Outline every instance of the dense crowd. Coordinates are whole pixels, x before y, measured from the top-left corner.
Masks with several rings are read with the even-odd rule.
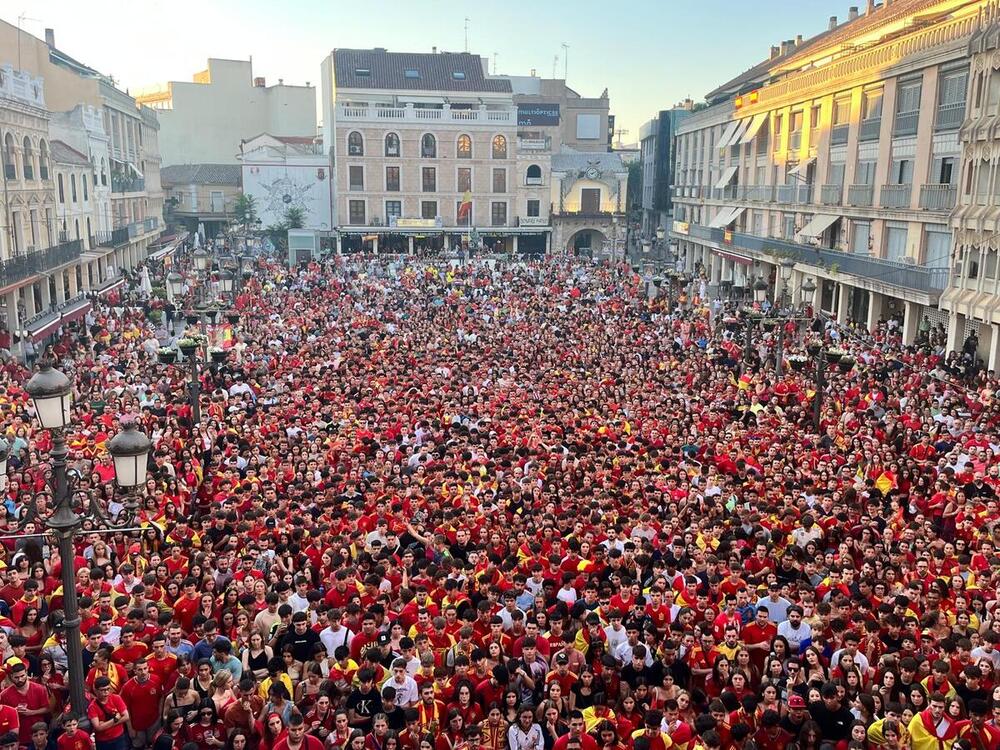
[[[0,400],[12,452],[5,489],[0,600],[0,749],[121,750],[648,750],[999,750],[1000,741],[1000,621],[996,606],[1000,424],[994,373],[926,347],[903,347],[891,324],[862,333],[828,324],[788,323],[783,374],[774,371],[775,331],[758,326],[748,353],[743,332],[690,289],[666,283],[654,299],[632,269],[568,261],[487,264],[358,256],[290,270],[262,258],[233,303],[241,320],[207,332],[230,350],[226,363],[201,368],[202,420],[194,425],[186,389],[187,365],[159,364],[157,350],[184,332],[156,325],[143,306],[98,304],[83,326],[68,328],[48,351],[75,382],[70,461],[94,501],[117,507],[106,443],[125,415],[136,415],[154,444],[136,532],[81,531],[74,560],[62,560],[46,536],[10,534],[27,497],[45,496],[51,438],[37,427],[22,384],[30,373],[12,359],[1,365]],[[73,565],[82,613],[88,715],[69,711],[61,566]],[[814,376],[801,356],[810,340],[845,350],[858,361],[853,369],[828,367],[819,435],[813,429]]]

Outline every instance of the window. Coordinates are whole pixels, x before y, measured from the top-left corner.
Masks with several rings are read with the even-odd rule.
[[[527,167],[526,174],[526,185],[542,185],[542,172],[540,166],[532,164]]]
[[[424,219],[435,219],[437,216],[437,201],[421,201],[421,217]]]
[[[74,203],[78,202],[77,189],[76,176],[72,174],[70,176],[70,184],[71,202]]]
[[[402,216],[401,201],[395,200],[397,201],[385,201],[385,216],[387,224],[391,224],[391,218],[398,218]]]
[[[361,225],[365,224],[366,210],[365,201],[361,200],[349,200],[349,223],[353,225]]]
[[[527,200],[527,217],[536,217],[540,216],[540,200]]]
[[[804,111],[797,111],[792,113],[791,118],[791,132],[794,133],[799,132],[802,130]]]
[[[500,168],[494,168],[492,176],[492,191],[495,193],[506,193],[506,169]]]
[[[955,157],[936,157],[933,162],[931,177],[931,181],[936,184],[953,185],[955,176]]]
[[[864,185],[873,185],[875,176],[876,160],[862,160],[858,161],[855,176],[855,184]]]
[[[783,114],[779,113],[774,116],[774,134],[776,137],[780,135],[782,131],[783,123]]]
[[[466,80],[466,75],[464,71],[452,71],[452,78],[455,80]]]
[[[506,226],[507,222],[507,206],[506,202],[492,202],[491,207],[491,225],[497,227]]]
[[[210,191],[210,204],[211,212],[216,213],[223,213],[225,209],[224,204],[224,195],[222,191]]]
[[[966,93],[968,81],[968,70],[960,70],[943,73],[939,82],[938,99],[939,106],[964,104],[966,97]]]
[[[60,203],[65,203],[64,185],[63,176],[62,174],[57,174],[57,185],[58,199]]]
[[[355,71],[356,76],[363,77],[370,77],[370,69],[366,68],[356,68]]]
[[[504,135],[496,135],[492,142],[492,159],[507,159],[507,141]]]
[[[457,171],[457,191],[462,193],[471,191],[472,187],[472,172],[471,168],[459,168]]]
[[[599,140],[601,137],[601,114],[578,114],[576,118],[576,138],[580,140]]]
[[[976,191],[976,196],[977,202],[981,205],[985,205],[989,198],[990,191],[991,171],[990,162],[987,160],[980,160],[977,174]]]
[[[600,212],[601,192],[600,188],[583,188],[581,191],[581,212],[585,214],[595,214]]]
[[[352,191],[364,191],[364,170],[362,166],[349,166],[349,189]]]
[[[436,192],[436,169],[433,167],[424,167],[422,170],[422,192]]]
[[[896,159],[891,162],[889,178],[890,184],[905,185],[912,184],[913,168],[913,161],[909,159]]]
[[[871,255],[871,223],[867,221],[852,221],[853,228],[853,232],[851,240],[851,252],[860,255]]]
[[[415,69],[404,69],[404,77],[408,79],[419,79],[420,75],[419,71]]]
[[[29,137],[25,136],[23,140],[22,157],[22,174],[24,179],[29,180],[34,178],[33,170],[32,147]]]
[[[833,112],[833,125],[845,124],[849,123],[850,113],[850,98],[841,98],[834,101]]]
[[[89,196],[87,176],[82,174],[81,180],[82,184],[83,198],[84,202],[89,201]]]
[[[472,140],[470,136],[466,134],[462,134],[458,136],[456,151],[456,157],[460,159],[472,159]]]
[[[468,214],[462,216],[461,211],[462,201],[456,201],[456,226],[470,226],[474,207],[470,201],[470,208]]]
[[[436,138],[431,134],[428,133],[423,135],[421,142],[421,156],[424,158],[436,158]]]
[[[897,96],[897,113],[908,113],[917,112],[920,106],[921,84],[920,80],[901,82],[898,87]]]
[[[400,141],[398,135],[394,133],[388,133],[385,137],[385,157],[400,157]]]
[[[928,225],[925,228],[924,265],[930,268],[948,268],[952,236],[950,231],[946,225]]]
[[[863,92],[862,101],[862,120],[880,119],[882,111],[882,102],[883,90],[880,88]]]
[[[907,225],[904,223],[888,222],[886,229],[886,251],[885,255],[886,259],[893,261],[901,261],[906,257],[907,241]]]
[[[993,70],[990,74],[988,86],[987,101],[987,108],[994,111],[1000,102],[1000,70]]]
[[[827,184],[843,186],[845,171],[845,164],[841,163],[830,163],[827,178]]]
[[[39,142],[39,178],[43,180],[49,179],[48,158],[48,152],[46,142],[43,140]],[[103,168],[103,159],[102,161],[102,170]]]
[[[821,109],[821,105],[814,105],[810,111],[810,129],[817,129],[820,123]]]
[[[400,168],[395,166],[388,166],[385,171],[385,190],[388,192],[398,192],[400,189]]]
[[[351,156],[364,156],[364,151],[363,138],[360,132],[352,131],[348,136],[348,154]]]

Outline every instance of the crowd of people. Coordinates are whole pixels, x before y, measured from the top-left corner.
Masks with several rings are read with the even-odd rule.
[[[23,386],[30,372],[11,359],[0,370],[4,426],[10,445],[0,544],[0,749],[122,750],[764,750],[998,750],[1000,743],[1000,621],[996,606],[1000,425],[995,374],[902,342],[891,325],[859,336],[831,324],[789,325],[782,374],[774,369],[774,334],[758,327],[751,344],[693,291],[663,286],[654,296],[632,268],[555,259],[504,263],[353,256],[288,268],[262,257],[233,302],[240,322],[207,333],[229,349],[225,363],[201,367],[201,422],[193,423],[184,364],[160,364],[156,352],[185,332],[154,323],[142,306],[97,304],[83,326],[67,328],[47,352],[75,382],[70,459],[93,503],[112,503],[114,473],[105,446],[125,416],[136,417],[154,444],[134,532],[81,528],[74,560],[63,560],[39,527],[12,534],[28,497],[47,498],[51,439],[37,425]],[[84,717],[71,710],[60,575],[71,564],[80,600],[88,708]],[[827,372],[818,435],[813,423],[814,379],[799,355],[812,340],[852,353],[858,365]]]

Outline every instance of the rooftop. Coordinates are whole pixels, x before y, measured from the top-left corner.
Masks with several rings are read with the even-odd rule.
[[[91,163],[88,157],[60,140],[52,140],[50,143],[50,151],[52,159],[55,163],[80,165],[81,166],[90,166]]]
[[[214,185],[229,185],[238,186],[240,182],[242,169],[240,165],[220,164],[209,163],[205,164],[173,165],[161,168],[161,182],[165,185],[193,184]]]
[[[359,89],[422,90],[463,92],[510,93],[512,89],[508,79],[488,78],[484,75],[483,59],[478,55],[467,53],[395,53],[379,48],[375,49],[338,49],[334,51],[334,63],[337,88]]]

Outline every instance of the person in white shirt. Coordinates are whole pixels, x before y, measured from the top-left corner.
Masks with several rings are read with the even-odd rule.
[[[391,675],[380,685],[380,690],[387,686],[391,686],[396,690],[395,704],[403,709],[416,705],[419,697],[419,691],[416,681],[407,673],[407,660],[397,657],[392,663]]]
[[[541,728],[534,720],[534,710],[529,706],[524,706],[519,710],[517,721],[509,726],[507,736],[509,750],[544,750],[545,745],[544,738]]]
[[[607,644],[606,651],[614,656],[619,646],[627,642],[627,634],[625,629],[622,624],[623,617],[621,612],[617,610],[612,610],[608,616],[610,624],[603,629],[605,634]]]
[[[803,611],[796,605],[789,607],[787,613],[788,619],[778,625],[777,634],[782,636],[788,641],[791,655],[801,654],[811,643],[811,626],[802,621]]]

